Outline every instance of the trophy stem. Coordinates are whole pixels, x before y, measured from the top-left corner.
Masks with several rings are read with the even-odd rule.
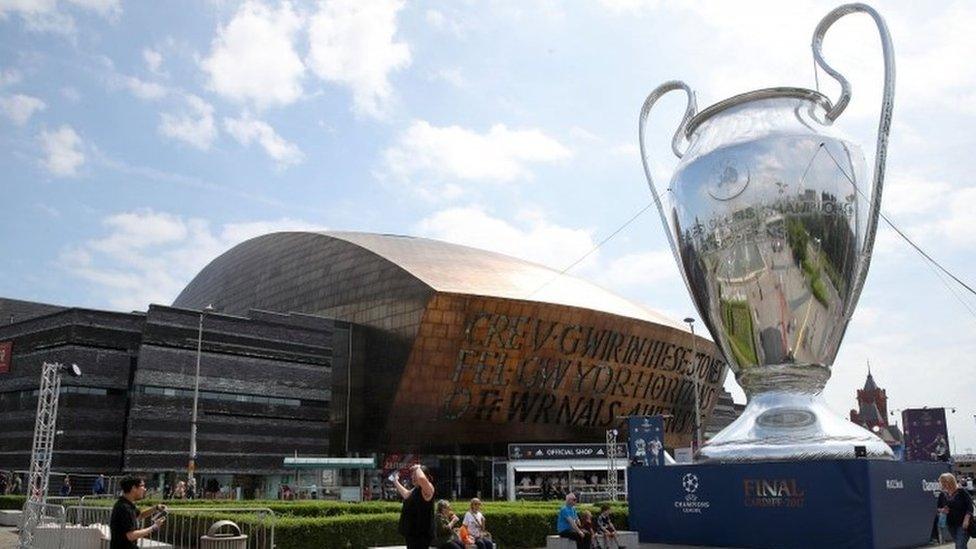
[[[737,381],[751,401],[753,397],[766,393],[790,393],[798,395],[809,394],[813,395],[820,394],[831,375],[829,367],[821,364],[783,364],[765,366],[761,369],[752,368],[741,371],[737,377]]]
[[[880,438],[863,428],[833,413],[819,394],[804,394],[779,391],[768,391],[751,396],[744,412],[738,419],[704,444],[696,456],[696,461],[715,462],[743,462],[814,459],[852,459],[857,457],[855,447],[864,446],[867,459],[893,459],[893,451]]]

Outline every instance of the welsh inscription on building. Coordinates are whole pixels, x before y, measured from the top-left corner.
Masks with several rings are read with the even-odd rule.
[[[694,355],[692,349],[674,342],[583,324],[571,324],[536,318],[478,311],[465,322],[463,341],[451,375],[453,390],[446,398],[441,415],[448,419],[468,418],[491,421],[549,423],[589,426],[610,426],[618,416],[663,413],[674,413],[674,419],[669,423],[672,431],[685,431],[693,420],[694,376],[698,377],[699,400],[703,408],[709,408],[717,397],[716,389],[724,363],[702,352]]]

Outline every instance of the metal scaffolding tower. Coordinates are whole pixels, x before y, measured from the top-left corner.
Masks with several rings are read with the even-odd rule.
[[[617,447],[617,437],[618,433],[617,429],[607,429],[606,434],[607,478],[608,494],[611,501],[616,501],[618,497]]]
[[[28,480],[26,487],[27,499],[24,510],[24,521],[20,531],[20,547],[26,549],[31,547],[34,530],[42,518],[41,514],[46,502],[51,463],[53,452],[62,372],[67,370],[74,376],[81,375],[77,365],[73,364],[68,368],[60,363],[51,363],[45,362],[42,366],[41,378],[38,393],[38,401]]]

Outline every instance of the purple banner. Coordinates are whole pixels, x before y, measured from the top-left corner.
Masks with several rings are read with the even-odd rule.
[[[950,461],[950,453],[945,412],[945,408],[927,408],[925,409],[907,409],[902,412],[902,418],[904,429],[904,460],[909,461]]]

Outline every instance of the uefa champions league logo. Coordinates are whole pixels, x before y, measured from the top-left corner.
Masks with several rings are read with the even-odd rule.
[[[682,478],[681,485],[685,492],[683,500],[676,500],[673,505],[684,513],[689,513],[700,514],[710,507],[710,502],[702,500],[698,494],[696,494],[700,487],[700,482],[698,476],[692,473],[687,473]]]

